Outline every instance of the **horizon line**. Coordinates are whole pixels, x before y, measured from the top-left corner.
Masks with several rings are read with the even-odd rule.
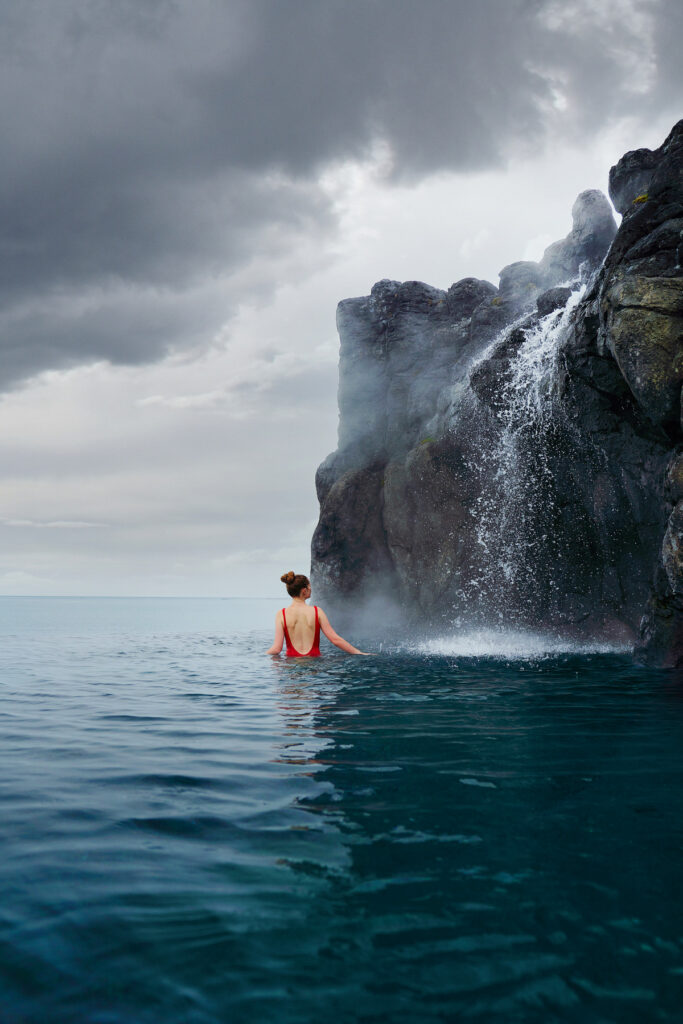
[[[0,599],[67,599],[86,600],[90,599],[125,600],[137,599],[148,600],[272,600],[279,599],[278,595],[267,596],[261,595],[246,597],[242,595],[235,596],[211,595],[143,595],[133,594],[129,595],[85,594],[70,595],[64,594],[0,594]]]

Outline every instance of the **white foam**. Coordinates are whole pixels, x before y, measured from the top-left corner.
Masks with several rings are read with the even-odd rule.
[[[488,629],[465,631],[419,642],[411,646],[413,653],[470,658],[490,658],[506,660],[531,660],[565,654],[579,654],[622,653],[631,649],[626,645],[601,641],[577,641],[553,635],[523,631]]]

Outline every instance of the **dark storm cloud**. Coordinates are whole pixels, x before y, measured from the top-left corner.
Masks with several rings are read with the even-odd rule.
[[[681,57],[681,48],[683,37],[683,5],[677,0],[665,0],[660,17],[656,20],[654,44],[657,57],[658,87],[652,91],[650,98],[655,113],[662,104],[671,104],[680,111],[683,106],[683,61]]]
[[[542,145],[550,127],[594,132],[609,118],[646,101],[622,88],[639,59],[638,28],[628,23],[633,4],[614,0],[604,32],[596,31],[584,2],[557,4],[539,0],[176,0],[21,0],[0,0],[0,131],[4,146],[0,223],[0,335],[5,356],[1,380],[5,386],[41,370],[99,358],[122,362],[148,361],[209,336],[230,314],[238,298],[228,290],[198,297],[198,286],[245,264],[262,250],[333,228],[332,211],[315,182],[316,171],[332,160],[364,156],[378,139],[390,148],[395,177],[416,177],[440,169],[474,170],[498,165],[510,154]],[[663,73],[646,92],[650,106],[681,69],[669,32],[657,26]],[[666,24],[666,4],[649,8]]]

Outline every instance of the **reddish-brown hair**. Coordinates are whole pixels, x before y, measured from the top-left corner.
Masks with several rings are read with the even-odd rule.
[[[310,586],[309,578],[304,575],[296,574],[292,571],[290,571],[281,576],[281,581],[286,585],[289,596],[293,597],[298,597],[305,588]]]

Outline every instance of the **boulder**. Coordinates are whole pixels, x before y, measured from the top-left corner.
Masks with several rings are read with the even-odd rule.
[[[618,229],[610,205],[604,194],[598,190],[586,190],[578,196],[572,208],[572,231],[562,240],[554,243],[545,250],[540,266],[548,287],[575,280],[582,275],[585,279],[601,264]]]
[[[627,152],[610,171],[608,189],[610,198],[616,210],[623,215],[629,212],[634,203],[646,201],[649,188],[658,160],[657,155],[648,149],[644,148]]]
[[[556,310],[564,307],[572,293],[572,289],[568,287],[556,287],[547,290],[537,297],[537,308],[538,312],[541,317],[545,316]]]
[[[494,285],[487,281],[474,278],[465,278],[451,285],[446,294],[445,302],[448,313],[454,318],[469,318],[477,307],[483,302],[497,296],[498,290]]]
[[[654,423],[670,428],[674,435],[680,431],[680,404],[683,381],[683,290],[681,278],[651,277],[629,274],[628,268],[619,267],[608,276],[602,289],[600,306],[603,330],[608,340],[608,346],[631,390],[645,412]]]
[[[506,266],[500,271],[499,294],[501,301],[515,304],[521,310],[534,307],[537,297],[545,289],[545,276],[538,263],[531,261],[519,261]]]

